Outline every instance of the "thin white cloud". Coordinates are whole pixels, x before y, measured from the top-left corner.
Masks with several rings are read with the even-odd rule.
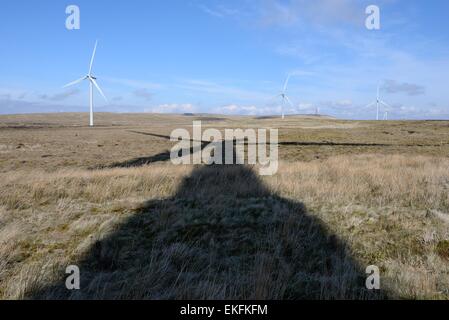
[[[204,5],[205,4],[199,4],[198,7],[201,10],[205,13],[212,16],[216,17],[221,18],[228,16],[235,16],[240,14],[240,11],[235,9],[230,8],[221,4],[213,7]]]
[[[393,94],[398,93],[404,93],[410,96],[414,96],[421,95],[425,94],[425,87],[420,85],[404,82],[405,83],[398,82],[394,80],[385,80],[383,84],[382,88],[385,92]]]
[[[271,98],[271,95],[264,92],[257,91],[247,90],[232,86],[224,85],[209,81],[192,79],[188,80],[184,80],[174,86],[176,86],[183,89],[211,94],[217,94],[221,96],[228,96],[234,99],[246,99],[262,100]]]
[[[340,24],[359,26],[363,24],[365,17],[364,4],[366,8],[367,1],[345,0],[290,0],[286,1],[274,0],[266,0],[259,2],[254,2],[252,7],[247,9],[254,11],[254,16],[259,25],[266,26],[275,26],[286,27],[312,25],[318,27]]]
[[[145,107],[145,112],[154,113],[192,113],[197,111],[197,107],[192,104],[188,103],[184,103],[186,104],[162,104],[157,106],[146,108]]]
[[[224,17],[224,14],[216,10],[214,10],[204,5],[199,5],[198,7],[204,12],[212,16],[218,17],[220,18]]]
[[[130,79],[123,78],[107,77],[102,77],[102,80],[113,83],[137,89],[141,89],[158,90],[162,88],[164,86],[160,85],[162,84],[145,81]]]
[[[152,99],[153,95],[148,89],[144,88],[138,88],[140,89],[136,89],[133,93],[136,97],[141,98],[147,101],[150,101]]]
[[[61,93],[59,93],[51,95],[45,94],[41,94],[39,97],[44,100],[57,101],[63,101],[67,99],[72,96],[76,95],[80,93],[80,90],[75,88],[71,89],[69,89]]]
[[[19,94],[17,97],[18,100],[22,100],[26,97],[28,93],[26,92],[22,92],[24,93]]]
[[[254,115],[261,114],[261,109],[256,107],[255,105],[248,105],[248,106],[233,104],[229,104],[231,105],[226,105],[218,108],[216,113],[223,114],[228,114],[235,115],[239,114]]]

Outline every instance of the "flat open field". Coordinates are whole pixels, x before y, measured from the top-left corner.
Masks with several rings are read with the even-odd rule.
[[[208,115],[110,114],[96,114],[96,128],[88,128],[88,114],[0,115],[0,299],[25,298],[55,298],[88,299],[96,298],[203,299],[366,299],[401,298],[449,299],[449,121],[345,121],[322,117],[291,116],[283,120],[277,117],[236,117]],[[201,120],[204,128],[279,128],[279,172],[272,176],[259,176],[255,166],[217,165],[172,165],[169,158],[169,151],[174,144],[168,137],[174,128],[191,129],[193,120]],[[68,291],[65,286],[65,270],[68,265],[78,265],[81,272],[81,290]],[[381,290],[367,290],[365,268],[370,265],[379,266]]]

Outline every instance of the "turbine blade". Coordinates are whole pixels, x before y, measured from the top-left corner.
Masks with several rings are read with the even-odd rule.
[[[91,59],[89,69],[89,73],[88,73],[90,76],[92,69],[93,63],[96,51],[98,42],[98,39],[95,43],[95,44],[93,52]]]
[[[288,83],[291,75],[289,73],[284,84],[283,88],[283,92],[284,94],[287,88]]]
[[[386,103],[382,100],[378,101],[385,106],[389,108],[391,108],[391,106]]]
[[[99,92],[105,100],[107,103],[108,101],[106,97],[100,88],[95,80],[96,79],[90,79]]]
[[[290,106],[294,108],[294,105],[293,104],[288,97],[289,96],[285,96],[285,100],[290,104]]]
[[[76,84],[86,79],[85,78],[84,76],[83,78],[81,78],[72,82],[69,83],[63,86],[63,88],[65,88]]]
[[[365,106],[367,108],[375,105],[376,102],[371,102],[371,103]]]

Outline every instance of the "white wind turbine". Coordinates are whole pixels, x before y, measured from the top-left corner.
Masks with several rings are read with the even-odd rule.
[[[84,80],[89,80],[90,88],[89,103],[90,101],[90,121],[89,123],[91,127],[94,125],[93,114],[93,86],[97,87],[96,88],[105,100],[107,103],[107,99],[106,97],[98,85],[96,81],[97,78],[92,75],[92,68],[95,55],[97,47],[98,41],[96,41],[95,44],[89,67],[89,70],[87,75],[64,86],[64,88],[70,86],[74,85]]]
[[[376,101],[371,103],[366,106],[369,107],[370,107],[374,105],[375,103],[376,107],[376,120],[380,120],[379,119],[380,104],[384,105],[385,107],[390,108],[390,107],[387,103],[380,99],[380,86],[378,83],[377,90],[377,94]]]
[[[284,107],[286,100],[293,108],[293,105],[286,93],[287,86],[291,75],[289,74],[284,84],[282,91],[275,98],[280,97],[282,98],[282,102],[281,109],[282,119],[286,118],[285,117],[284,112]]]

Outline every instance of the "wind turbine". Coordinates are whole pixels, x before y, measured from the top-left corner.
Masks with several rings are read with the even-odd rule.
[[[105,100],[106,102],[108,101],[106,97],[98,85],[96,81],[97,78],[92,75],[92,68],[94,60],[98,42],[98,39],[95,43],[95,44],[94,48],[89,67],[88,74],[85,76],[79,79],[69,83],[64,86],[64,88],[74,85],[84,80],[89,80],[90,89],[89,91],[90,113],[90,120],[89,124],[91,127],[94,126],[93,113],[93,86],[95,86],[98,91],[102,96]]]
[[[366,106],[369,107],[375,104],[376,106],[377,113],[376,114],[376,120],[379,120],[379,110],[380,104],[381,104],[389,108],[391,107],[387,104],[387,103],[380,99],[380,86],[378,83],[377,90],[377,94],[376,101],[371,103]]]
[[[285,101],[287,101],[293,108],[293,105],[286,93],[287,86],[291,75],[289,74],[284,84],[282,91],[275,98],[280,97],[282,98],[282,102],[281,109],[282,119],[286,118],[285,117],[284,113],[284,109]]]

